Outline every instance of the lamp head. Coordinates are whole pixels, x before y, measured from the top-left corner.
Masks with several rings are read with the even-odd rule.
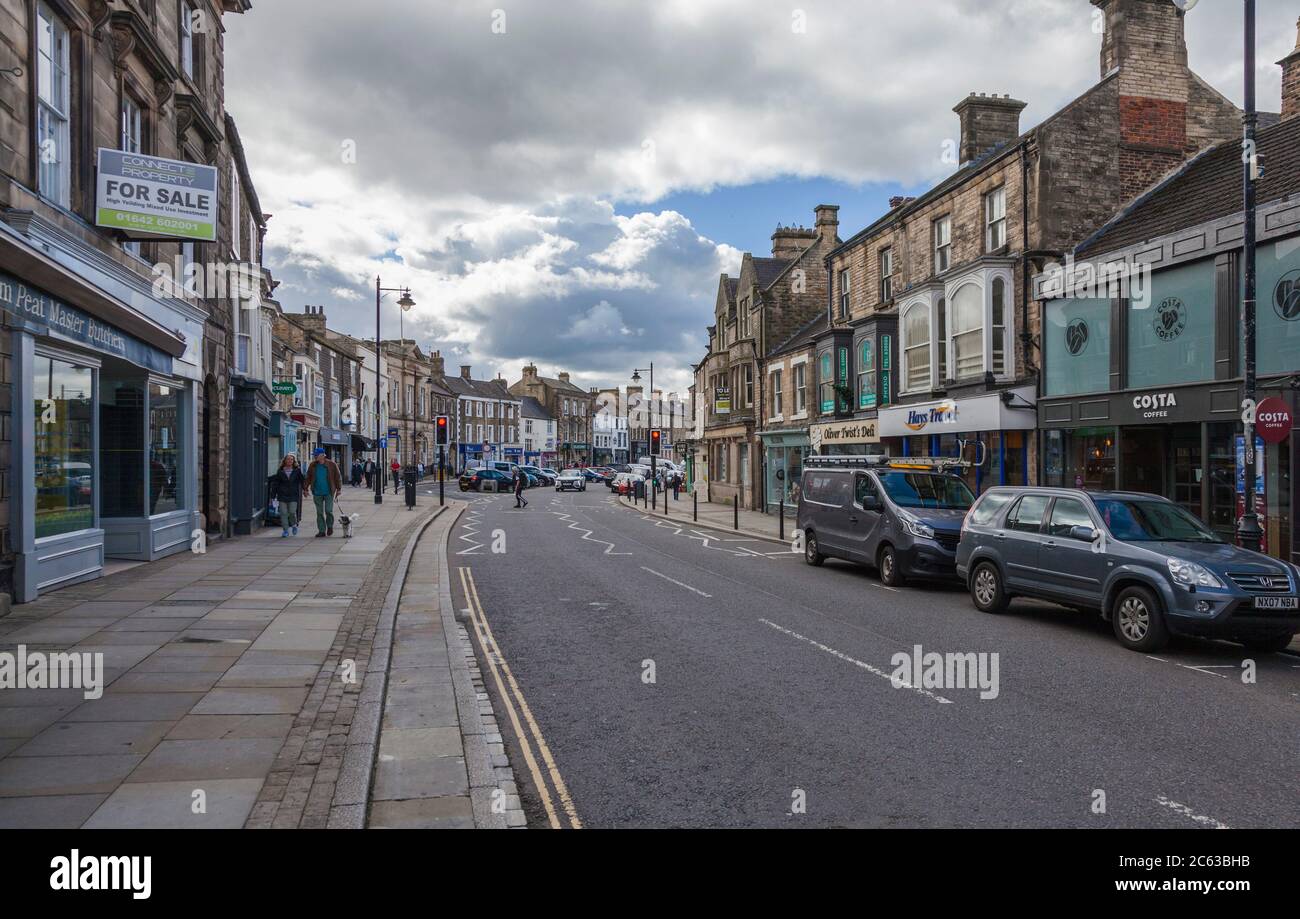
[[[409,311],[415,306],[415,302],[410,295],[409,289],[404,289],[401,297],[398,301],[398,305],[404,312]]]

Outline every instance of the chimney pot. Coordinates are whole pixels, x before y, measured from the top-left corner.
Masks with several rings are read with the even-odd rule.
[[[1300,116],[1300,21],[1297,21],[1297,40],[1295,50],[1278,63],[1282,68],[1282,102],[1281,115],[1283,119]]]
[[[963,166],[1001,145],[1016,139],[1020,134],[1019,120],[1026,103],[1013,99],[1009,96],[999,97],[972,93],[952,110],[960,117],[960,162]]]
[[[466,380],[471,379],[471,365],[460,365],[460,377]]]

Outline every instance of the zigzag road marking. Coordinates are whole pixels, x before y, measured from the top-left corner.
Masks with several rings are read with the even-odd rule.
[[[557,511],[549,511],[563,521],[568,521],[568,528],[582,533],[582,539],[607,546],[603,554],[609,556],[626,556],[630,557],[633,553],[614,552],[615,544],[607,541],[591,538],[593,530],[585,529],[579,524],[575,522],[570,514]]]
[[[467,555],[476,554],[483,544],[475,541],[472,537],[478,533],[477,525],[481,523],[481,511],[470,508],[461,524],[461,529],[465,530],[465,535],[459,535],[457,539],[471,543],[470,547],[457,552],[456,555]],[[480,498],[470,504],[477,504],[484,500]]]

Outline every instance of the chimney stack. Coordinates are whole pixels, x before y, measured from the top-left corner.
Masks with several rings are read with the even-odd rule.
[[[1019,120],[1026,103],[1004,96],[971,93],[952,110],[960,117],[960,164],[964,166],[1003,144],[1014,140],[1020,136]]]
[[[1282,106],[1281,115],[1284,120],[1300,115],[1300,20],[1297,24],[1297,38],[1295,50],[1279,63],[1283,70],[1282,83]]]
[[[558,378],[561,382],[566,383],[570,383],[570,374],[567,372],[562,372],[558,374]]]
[[[823,243],[833,249],[838,243],[838,228],[839,224],[838,217],[839,206],[822,204],[815,208],[816,221],[815,226],[816,232]]]
[[[818,240],[818,231],[799,227],[784,227],[778,226],[772,237],[772,258],[789,261],[798,257]]]
[[[895,196],[890,198],[889,205],[891,211],[903,206],[915,200],[915,197],[909,196]]]
[[[460,376],[462,379],[469,380],[471,379],[471,365],[460,365]]]

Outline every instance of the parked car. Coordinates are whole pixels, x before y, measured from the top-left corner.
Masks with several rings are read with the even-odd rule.
[[[512,486],[512,476],[495,469],[478,469],[467,472],[459,477],[459,486],[461,491],[482,491],[484,481],[496,481],[498,491],[508,491]]]
[[[585,492],[587,484],[587,479],[581,474],[575,470],[567,470],[561,473],[555,483],[555,491],[560,492],[570,490]]]
[[[883,583],[894,588],[905,585],[909,577],[953,577],[961,523],[975,499],[961,478],[947,471],[942,462],[874,457],[811,457],[805,462],[797,520],[798,530],[803,534],[805,559],[809,565],[821,566],[828,557],[875,566]]]
[[[540,468],[532,465],[527,465],[519,467],[536,480],[540,486],[549,486],[555,484],[555,478]]]
[[[636,483],[645,483],[645,478],[635,473],[619,473],[611,483],[611,489],[619,495],[624,496],[634,494]]]
[[[592,469],[589,468],[581,470],[581,474],[587,482],[604,483],[607,481],[606,477],[602,474]]]
[[[1114,634],[1124,647],[1144,653],[1160,649],[1172,633],[1229,639],[1262,653],[1284,650],[1300,628],[1300,568],[1229,544],[1188,511],[1160,495],[1122,492],[1090,492],[1060,488],[996,488],[983,496],[966,519],[958,552],[957,571],[966,581],[977,609],[991,613],[1003,612],[1012,596],[1035,597],[1102,614],[1112,622]]]

